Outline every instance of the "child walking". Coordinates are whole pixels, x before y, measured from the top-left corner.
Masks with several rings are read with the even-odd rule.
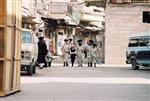
[[[98,49],[96,44],[94,42],[93,44],[92,55],[91,53],[92,57],[92,65],[94,62],[94,67],[96,67],[96,61],[98,54]]]
[[[70,49],[70,55],[72,67],[74,66],[74,64],[76,57],[76,50],[74,45],[72,45]]]

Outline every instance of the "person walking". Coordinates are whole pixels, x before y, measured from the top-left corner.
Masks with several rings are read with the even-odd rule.
[[[52,59],[52,55],[50,49],[50,39],[47,38],[45,39],[48,51],[46,57],[46,59],[47,67],[51,67]]]
[[[92,50],[93,46],[92,48],[93,41],[91,40],[90,40],[86,42],[88,43],[85,45],[85,47],[87,56],[88,66],[88,67],[92,67],[92,55],[91,57]]]
[[[93,63],[95,68],[96,66],[96,59],[99,59],[97,58],[98,54],[98,49],[96,44],[94,42],[93,44],[92,53],[91,51],[92,55],[91,53],[92,59],[92,65]]]
[[[72,67],[74,66],[74,64],[76,57],[76,50],[74,45],[72,45],[70,49],[70,55]]]
[[[78,67],[82,66],[80,67],[82,67],[83,60],[84,52],[84,46],[82,44],[82,40],[78,40],[77,43],[78,41],[77,52],[77,59]]]
[[[39,39],[38,46],[38,52],[37,63],[38,65],[44,63],[44,67],[47,67],[47,64],[45,58],[47,54],[47,47],[45,42],[44,37],[41,36],[37,39]],[[41,70],[43,67],[40,67]]]
[[[62,53],[63,60],[64,64],[63,66],[69,66],[68,62],[69,54],[69,50],[70,52],[69,46],[68,39],[63,40],[65,41],[65,42],[61,49]]]

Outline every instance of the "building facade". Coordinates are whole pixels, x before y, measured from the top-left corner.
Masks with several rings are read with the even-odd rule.
[[[48,16],[49,12],[49,5],[48,7],[49,0],[26,0],[28,1],[22,0],[22,28],[30,29],[36,32],[37,33],[40,31],[38,30],[43,30],[43,35],[44,33],[44,23],[42,19],[41,18],[42,16],[46,16],[44,17]]]
[[[129,35],[141,32],[150,30],[150,1],[148,0],[110,0],[107,2],[106,9],[106,23],[105,42],[105,63],[108,64],[125,64],[126,58],[126,51],[128,44],[128,37]]]

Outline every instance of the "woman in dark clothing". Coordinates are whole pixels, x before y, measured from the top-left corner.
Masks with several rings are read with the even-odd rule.
[[[71,63],[73,67],[74,65],[74,64],[76,57],[76,50],[74,46],[72,45],[70,49],[70,53]]]
[[[45,57],[47,53],[47,47],[45,42],[44,39],[43,41],[44,37],[39,37],[38,40],[39,38],[38,47],[38,53],[37,62],[38,64],[43,63],[44,63],[44,67],[48,67],[47,66],[46,62]]]

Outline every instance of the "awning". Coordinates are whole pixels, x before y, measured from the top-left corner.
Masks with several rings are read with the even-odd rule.
[[[103,29],[94,25],[89,25],[85,26],[83,25],[79,25],[81,26],[77,27],[77,29],[82,29],[80,30],[87,31],[85,30],[90,31],[88,30],[95,32],[95,31],[99,31],[103,30]]]
[[[51,18],[41,17],[42,20],[52,26],[77,26],[72,23],[67,22],[65,19],[59,19]]]
[[[26,24],[40,24],[32,19],[35,19],[35,17],[27,16],[23,16],[22,18],[22,22]]]

